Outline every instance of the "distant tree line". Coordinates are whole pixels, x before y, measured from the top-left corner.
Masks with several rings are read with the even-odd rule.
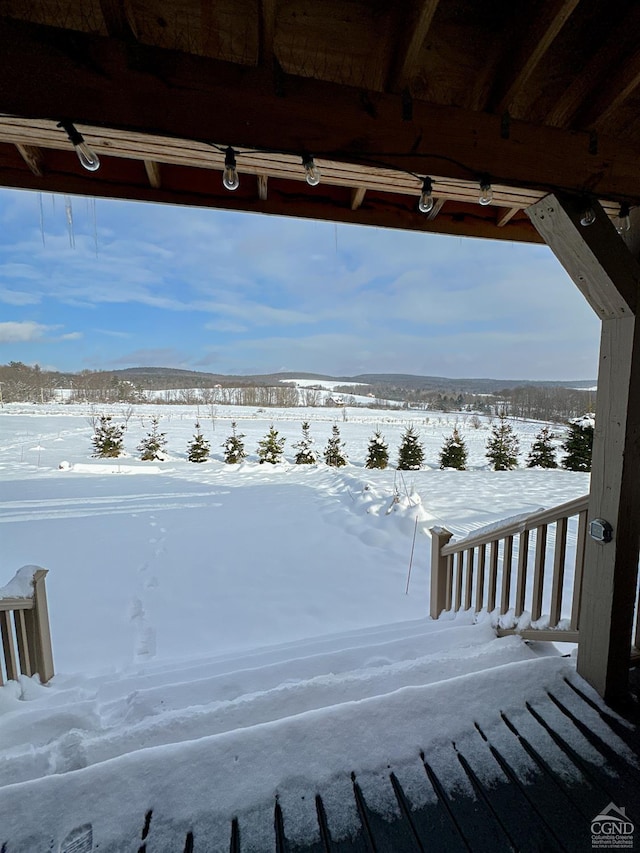
[[[301,388],[269,378],[198,374],[192,371],[176,371],[152,369],[148,371],[109,371],[87,370],[71,373],[44,370],[38,365],[29,366],[18,360],[0,366],[0,398],[5,402],[23,402],[44,403],[61,399],[61,389],[65,390],[65,402],[111,403],[202,404],[240,405],[261,407],[336,406],[354,405],[353,385],[336,386],[335,392],[327,397],[320,385]],[[493,415],[504,412],[510,417],[561,423],[580,416],[585,411],[594,411],[595,392],[550,385],[525,385],[484,394],[455,390],[453,379],[451,390],[418,389],[397,383],[379,382],[358,387],[358,394],[370,397],[370,407],[384,408],[389,400],[404,403],[405,407],[450,412],[462,411]]]

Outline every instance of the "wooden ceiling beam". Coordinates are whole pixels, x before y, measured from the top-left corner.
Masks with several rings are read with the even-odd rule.
[[[0,113],[56,119],[68,115],[79,123],[194,140],[299,154],[306,149],[318,156],[355,164],[371,162],[418,175],[437,174],[468,180],[487,172],[495,183],[546,190],[556,188],[596,194],[603,198],[632,201],[640,197],[640,178],[635,147],[617,138],[599,136],[597,155],[590,152],[590,135],[512,120],[507,139],[499,116],[413,101],[413,118],[404,122],[402,95],[372,94],[364,100],[360,89],[283,74],[279,91],[274,93],[271,69],[252,68],[137,44],[133,62],[129,46],[118,40],[0,19]]]
[[[275,26],[275,6],[276,0],[259,0],[259,51],[258,64],[270,66],[273,62],[274,54]]]
[[[580,0],[553,0],[540,6],[536,5],[536,15],[532,23],[523,29],[521,18],[517,19],[519,31],[517,35],[520,43],[515,50],[510,50],[510,58],[505,66],[499,68],[496,80],[484,107],[500,114],[508,110],[531,76],[576,8]]]
[[[260,174],[257,175],[257,180],[258,196],[261,201],[267,201],[268,197],[268,176]]]
[[[42,177],[44,173],[44,155],[42,149],[36,146],[21,144],[16,142],[16,147],[22,158],[29,168],[32,174],[38,177]]]
[[[100,7],[105,26],[109,35],[115,38],[132,42],[138,39],[137,29],[133,15],[130,6],[129,0],[100,0]]]
[[[410,16],[401,16],[400,30],[395,49],[393,53],[395,60],[390,71],[387,87],[389,91],[400,91],[409,85],[417,70],[419,55],[429,30],[440,0],[414,0]]]

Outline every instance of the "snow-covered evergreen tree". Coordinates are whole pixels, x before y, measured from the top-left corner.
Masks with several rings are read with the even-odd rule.
[[[260,463],[268,463],[275,464],[282,461],[285,441],[285,437],[280,437],[278,432],[272,424],[268,433],[265,438],[259,441],[258,446],[257,453]]]
[[[156,416],[151,419],[151,428],[138,446],[138,450],[141,454],[140,458],[144,461],[153,461],[157,460],[161,461],[166,458],[165,449],[167,442],[165,433],[159,432],[159,420]]]
[[[452,434],[446,438],[440,453],[440,469],[451,468],[459,470],[466,470],[467,454],[468,456],[466,443],[455,426]]]
[[[301,440],[292,446],[296,449],[295,464],[313,464],[317,462],[317,456],[315,452],[312,448],[314,441],[310,434],[310,423],[306,421],[302,423],[302,436]]]
[[[187,452],[187,457],[190,462],[201,463],[206,461],[209,456],[210,446],[209,442],[205,439],[202,433],[200,423],[196,421],[195,428],[196,432],[188,445]]]
[[[332,428],[332,435],[328,440],[324,452],[324,459],[326,464],[333,467],[341,467],[347,465],[347,457],[344,451],[345,443],[341,441],[340,432],[338,426],[334,424]]]
[[[243,440],[246,435],[236,432],[237,426],[234,420],[231,425],[232,427],[232,434],[226,440],[222,446],[224,451],[224,461],[228,464],[234,464],[241,463],[247,456],[245,449]]]
[[[92,438],[92,442],[94,450],[92,456],[99,458],[116,458],[122,455],[123,452],[125,425],[112,424],[112,415],[100,415],[94,425],[94,433]]]
[[[556,451],[553,441],[555,436],[550,427],[546,426],[541,428],[536,435],[527,458],[527,467],[531,468],[535,467],[547,469],[552,469],[557,468]]]
[[[517,465],[517,460],[519,449],[519,440],[508,420],[505,412],[499,412],[498,417],[498,423],[493,425],[486,447],[486,455],[492,464],[495,471],[513,470]]]
[[[424,452],[423,447],[419,439],[419,435],[413,426],[408,426],[402,437],[398,453],[398,462],[397,466],[398,470],[417,470],[421,467],[424,457]]]
[[[369,469],[387,469],[389,458],[388,445],[378,428],[369,442],[365,467]]]
[[[588,414],[569,422],[567,435],[562,445],[566,455],[562,460],[564,469],[574,471],[583,471],[587,472],[591,470],[591,462],[595,422],[593,414]]]

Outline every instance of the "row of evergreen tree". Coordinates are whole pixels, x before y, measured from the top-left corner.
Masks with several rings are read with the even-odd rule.
[[[486,446],[486,455],[495,471],[513,470],[518,465],[519,439],[505,415],[501,414],[493,427]],[[590,471],[593,437],[593,422],[588,417],[570,422],[567,436],[561,446],[565,453],[562,464],[565,469],[576,471]],[[123,452],[125,424],[113,424],[111,415],[102,415],[95,421],[92,441],[95,457],[112,458],[120,456]],[[527,467],[557,468],[556,443],[557,437],[548,426],[543,426],[536,436],[526,462]],[[398,452],[397,465],[398,470],[418,470],[424,462],[424,450],[414,426],[408,426],[403,434]],[[465,441],[456,427],[444,443],[439,456],[440,468],[466,469],[468,453]],[[159,431],[159,418],[153,417],[150,429],[137,448],[141,459],[147,461],[166,459],[166,434]],[[267,435],[258,442],[257,455],[260,463],[276,464],[284,459],[285,440],[272,424]],[[365,467],[371,469],[385,469],[389,464],[389,446],[378,428],[369,441]],[[322,458],[327,465],[338,468],[346,465],[348,459],[338,426],[334,425],[330,436],[322,453]],[[302,422],[302,438],[292,445],[295,451],[295,464],[315,464],[321,456],[313,447],[309,421]],[[238,432],[236,422],[232,422],[232,431],[223,444],[224,462],[237,465],[247,457],[243,433]],[[189,461],[198,463],[206,461],[210,454],[210,443],[203,435],[200,423],[196,422],[194,435],[187,446],[187,457]]]

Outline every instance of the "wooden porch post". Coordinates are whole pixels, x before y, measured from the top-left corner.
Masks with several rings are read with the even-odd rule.
[[[596,416],[588,520],[605,519],[613,528],[613,541],[601,544],[587,535],[579,630],[578,671],[604,697],[610,700],[623,697],[627,692],[632,629],[640,539],[640,327],[637,318],[640,266],[598,203],[592,205],[596,218],[594,223],[585,227],[580,222],[585,203],[578,198],[549,195],[527,211],[533,223],[602,321]]]

